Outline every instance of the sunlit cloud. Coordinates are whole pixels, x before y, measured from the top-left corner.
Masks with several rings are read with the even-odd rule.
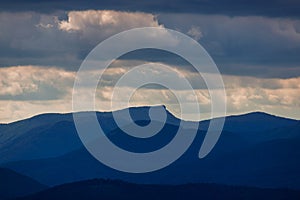
[[[1,87],[0,96],[0,122],[9,122],[29,117],[40,113],[51,112],[72,112],[72,95],[73,85],[76,73],[54,67],[26,66],[14,66],[16,67],[0,68],[0,83]],[[230,76],[223,76],[227,97],[228,114],[232,114],[248,112],[258,110],[295,118],[300,118],[300,106],[299,102],[300,96],[300,77],[287,79],[266,79],[250,77]],[[122,68],[114,67],[108,69],[103,75],[102,80],[112,80],[104,85],[99,84],[96,94],[96,110],[103,111],[117,110],[131,106],[160,105],[164,104],[175,116],[180,116],[180,108],[178,102],[174,93],[166,88],[158,87],[144,87],[137,89],[129,99],[131,100],[125,105],[124,98],[132,89],[130,84],[122,87],[123,95],[118,95],[113,100],[112,95],[114,87],[116,81],[128,72],[129,68]],[[200,104],[201,116],[191,110],[188,119],[193,120],[205,119],[210,117],[210,111],[211,101],[208,90],[203,87],[196,87],[194,91],[197,96],[191,95],[190,91],[183,89],[176,91],[183,99],[183,103],[187,108],[196,98]],[[197,82],[195,73],[176,67],[177,73],[181,74],[182,78],[186,78],[195,84]],[[86,76],[92,78],[97,77],[100,71],[87,71]],[[81,101],[88,101],[90,97],[83,96]],[[114,102],[112,107],[111,101]],[[149,71],[146,73],[153,73]]]
[[[14,66],[12,67],[4,68],[0,68],[0,99],[13,100],[48,100],[60,98],[64,96],[68,93],[68,89],[73,85],[73,81],[75,76],[75,73],[52,67],[48,68],[35,66]]]
[[[113,34],[120,31],[132,28],[142,27],[147,26],[156,27],[160,26],[156,18],[153,14],[150,14],[138,12],[125,12],[106,10],[88,10],[84,11],[72,11],[68,13],[68,20],[63,20],[59,22],[59,29],[66,31],[80,31],[84,34],[89,34],[94,33],[100,30],[106,34]]]

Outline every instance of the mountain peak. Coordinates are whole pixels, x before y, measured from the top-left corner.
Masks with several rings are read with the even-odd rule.
[[[290,119],[285,117],[272,114],[260,111],[254,111],[256,112],[252,112],[236,115],[227,116],[226,118],[238,118],[242,119],[247,118],[247,120],[264,120],[268,119],[272,120],[274,119],[289,120],[296,121],[298,120]]]

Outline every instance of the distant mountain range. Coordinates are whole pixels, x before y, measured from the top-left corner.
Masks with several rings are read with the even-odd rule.
[[[166,168],[155,172],[143,174],[131,174],[119,172],[109,168],[100,163],[91,156],[83,146],[77,134],[71,114],[45,114],[36,116],[32,118],[8,124],[0,125],[0,166],[5,167],[32,178],[45,185],[52,186],[72,182],[96,178],[117,179],[134,183],[165,184],[209,183],[267,188],[283,188],[300,189],[300,121],[283,118],[259,112],[226,117],[224,129],[218,142],[212,152],[202,160],[197,157],[210,120],[189,123],[199,123],[198,134],[188,151],[178,160]],[[145,152],[160,148],[171,140],[179,126],[180,120],[167,111],[167,122],[160,133],[148,139],[142,139],[134,138],[123,133],[114,122],[111,112],[99,113],[97,115],[99,122],[104,128],[106,134],[117,145],[134,152]],[[141,107],[137,108],[129,108],[132,118],[139,124],[147,124],[149,120],[148,112],[150,107]],[[130,126],[130,120],[124,119],[126,125]],[[125,112],[125,110],[115,112]]]

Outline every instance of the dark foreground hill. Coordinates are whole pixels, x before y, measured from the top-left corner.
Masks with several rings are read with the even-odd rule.
[[[295,200],[300,198],[300,191],[295,191],[283,189],[264,189],[245,187],[238,187],[210,184],[189,184],[173,186],[167,185],[141,185],[128,183],[120,181],[116,181],[97,179],[91,180],[67,184],[51,188],[47,190],[18,199],[21,200],[54,200],[52,199],[63,200],[67,199],[78,200],[86,199],[93,200],[105,199],[116,200],[142,200],[165,199],[180,200],[184,199],[189,200],[193,199],[198,200],[212,200],[216,199],[229,200],[241,199],[246,200],[264,200],[268,199],[277,200]]]
[[[47,188],[47,187],[28,177],[17,173],[11,170],[3,168],[0,168],[0,198],[1,200],[14,198],[17,197],[27,195],[41,191]]]

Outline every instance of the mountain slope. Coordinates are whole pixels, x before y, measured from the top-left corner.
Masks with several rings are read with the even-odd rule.
[[[127,200],[138,200],[142,199],[146,200],[161,199],[173,199],[171,200],[184,199],[240,199],[249,200],[255,199],[259,200],[264,199],[280,200],[287,199],[291,200],[300,198],[300,191],[285,190],[265,189],[242,187],[234,187],[221,185],[207,184],[192,184],[172,186],[164,185],[140,185],[128,183],[120,181],[100,180],[95,179],[86,181],[74,183],[58,186],[36,194],[19,199],[26,200],[42,199],[46,200],[59,199],[71,199],[75,200],[80,199],[87,199],[91,200],[98,199],[106,199],[117,200],[122,199]]]
[[[43,114],[24,120],[10,124],[0,125],[0,164],[14,161],[25,160],[40,159],[60,156],[73,151],[82,147],[74,125],[72,114]],[[255,112],[239,116],[232,116],[226,117],[224,128],[224,131],[228,131],[234,133],[244,134],[244,137],[250,136],[250,139],[259,138],[267,133],[267,130],[277,129],[281,129],[277,135],[273,134],[274,137],[282,137],[281,133],[284,128],[297,125],[298,121],[278,117],[262,113]],[[112,112],[105,112],[103,113],[97,113],[98,120],[106,133],[108,134],[118,128],[117,124],[113,120]],[[130,108],[129,111],[135,122],[136,121],[146,121],[149,119],[148,112],[151,107],[140,107],[138,108]],[[175,118],[172,114],[167,111],[167,123],[171,125],[178,126],[181,120]],[[204,131],[208,128],[209,121],[204,121],[200,123],[199,129]],[[127,108],[116,112],[123,116],[127,112]],[[132,123],[126,118],[122,118],[124,124],[128,124]],[[258,133],[260,135],[250,135]],[[193,124],[198,122],[189,122]],[[297,128],[295,133],[297,135]],[[81,119],[85,120],[89,119]]]
[[[19,196],[23,196],[38,192],[43,190],[47,188],[47,187],[28,177],[17,173],[11,170],[3,168],[0,168],[0,199],[7,199],[14,198]]]
[[[206,132],[205,127],[209,121],[200,122],[200,126],[196,139],[186,153],[177,161],[168,167],[160,171],[146,174],[129,174],[118,172],[107,167],[95,160],[83,147],[78,137],[73,123],[70,119],[71,115],[57,115],[58,120],[50,114],[48,124],[46,115],[39,116],[29,119],[29,127],[36,127],[24,133],[15,133],[15,137],[9,141],[0,139],[0,161],[1,165],[31,177],[46,185],[58,185],[64,183],[95,178],[108,178],[119,179],[139,183],[153,183],[174,184],[207,182],[224,184],[256,186],[261,187],[277,187],[300,188],[300,174],[297,170],[300,166],[299,158],[300,152],[300,121],[282,118],[263,113],[251,113],[243,115],[226,117],[225,127],[218,142],[212,152],[206,157],[200,160],[197,156]],[[167,122],[161,131],[151,138],[141,139],[129,136],[119,129],[113,120],[111,111],[106,113],[97,113],[99,121],[104,127],[106,134],[116,145],[133,152],[146,152],[155,150],[162,147],[172,140],[178,128],[179,120],[169,113]],[[148,112],[150,107],[130,108],[129,111],[137,123],[143,125],[149,122]],[[5,125],[4,129],[9,130],[10,125],[14,131],[17,123]],[[44,126],[33,125],[35,120]],[[125,124],[131,125],[128,119],[124,118]],[[23,127],[26,120],[20,122]],[[126,112],[127,110],[115,111],[118,112]],[[7,135],[6,131],[0,135]],[[84,118],[81,120],[89,120]]]
[[[77,134],[73,120],[72,114],[43,114],[31,118],[10,124],[0,125],[0,164],[3,163],[24,160],[40,159],[60,156],[73,151],[82,147],[81,142]],[[97,115],[99,122],[104,130],[108,134],[119,126],[113,120],[112,112],[98,112]],[[149,119],[148,113],[149,107],[141,107],[139,108],[130,108],[129,110],[135,121],[143,119],[144,120]],[[179,124],[179,120],[168,112],[168,123]],[[117,111],[114,111],[122,117],[127,110],[126,109]],[[122,121],[126,124],[132,123],[128,119],[123,117]],[[89,120],[84,118],[83,117],[82,121]]]
[[[197,157],[200,145],[203,139],[204,133],[200,131],[198,135],[190,149],[178,160],[168,167],[159,171],[145,174],[129,174],[115,171],[103,165],[95,159],[83,148],[56,158],[27,161],[22,161],[5,164],[4,166],[34,178],[47,185],[57,185],[63,183],[95,178],[105,178],[120,179],[132,182],[141,183],[171,184],[194,183],[204,182],[237,185],[278,188],[291,188],[300,189],[300,175],[299,170],[300,162],[298,158],[300,157],[300,140],[291,139],[289,140],[271,140],[260,143],[253,144],[238,137],[234,134],[229,132],[224,132],[216,146],[208,156],[201,160]],[[129,147],[131,143],[127,143]]]
[[[296,125],[299,121],[286,118],[276,116],[261,112],[251,112],[253,113],[249,113],[240,115],[227,116],[225,122],[223,130],[233,132],[241,133],[262,132],[273,129],[279,128],[283,128],[295,125]],[[210,120],[206,120],[201,122],[200,123],[201,130],[207,130],[208,125]]]

